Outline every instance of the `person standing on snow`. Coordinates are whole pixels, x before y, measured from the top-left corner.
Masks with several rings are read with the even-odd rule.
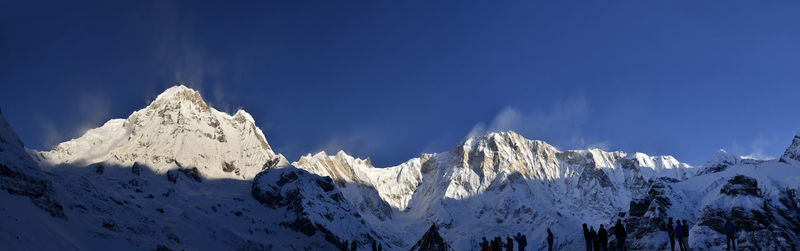
[[[554,236],[553,235],[549,227],[547,230],[548,235],[547,238],[548,247],[548,251],[552,251],[553,249]]]
[[[506,248],[506,251],[513,251],[513,239],[512,241],[511,237],[507,236],[505,248]]]
[[[689,228],[688,224],[686,220],[683,220],[683,244],[686,251],[689,251],[689,247],[690,248],[688,243],[689,233]]]
[[[735,244],[735,238],[736,228],[733,222],[728,219],[725,224],[725,231],[727,247],[726,251],[727,250],[736,250]]]
[[[683,244],[683,227],[681,224],[681,220],[677,220],[676,222],[677,222],[675,229],[675,236],[678,242],[679,248],[681,251],[685,251],[685,248]]]
[[[670,241],[670,245],[671,251],[674,251],[675,243],[675,233],[673,225],[673,219],[674,218],[670,217],[668,219],[668,224],[667,228],[668,236]]]
[[[487,237],[482,237],[482,241],[480,243],[481,251],[490,251],[490,247],[489,243],[486,238]]]
[[[618,250],[622,251],[626,251],[627,249],[625,244],[626,242],[627,234],[625,229],[621,221],[621,219],[618,219],[616,225],[614,226],[615,230],[615,235],[617,239],[618,245]]]
[[[599,249],[602,251],[608,251],[608,244],[607,246],[608,240],[608,233],[602,224],[601,224],[599,229],[598,231]]]
[[[590,236],[589,230],[586,223],[584,223],[583,226],[584,237],[586,245],[586,251],[592,251],[592,242]]]

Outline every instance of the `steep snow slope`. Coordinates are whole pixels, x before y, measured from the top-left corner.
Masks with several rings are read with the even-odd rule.
[[[4,116],[0,112],[0,189],[4,190],[13,195],[28,197],[32,201],[34,205],[44,210],[50,215],[54,217],[64,217],[63,208],[59,202],[54,197],[55,192],[52,184],[48,179],[49,177],[47,173],[41,171],[38,166],[25,151],[23,144],[6,120]]]
[[[251,179],[266,166],[272,165],[274,161],[282,165],[289,164],[282,155],[273,152],[260,129],[256,127],[253,118],[242,109],[232,116],[208,106],[203,100],[200,93],[181,85],[170,88],[163,92],[147,107],[133,113],[126,119],[114,119],[107,122],[101,127],[87,131],[83,136],[57,145],[50,152],[41,152],[35,155],[40,162],[48,166],[67,164],[73,166],[83,166],[99,162],[115,165],[128,166],[138,163],[152,168],[158,173],[164,173],[171,169],[196,167],[205,178],[222,178]]]
[[[309,236],[323,236],[330,243],[338,247],[345,247],[350,248],[352,244],[365,249],[373,243],[379,244],[391,250],[395,248],[392,243],[388,243],[368,226],[359,213],[334,185],[330,178],[317,176],[300,169],[287,167],[285,168],[272,168],[260,173],[253,182],[252,189],[252,196],[264,205],[272,209],[286,208],[285,212],[274,218],[282,220],[281,225]]]

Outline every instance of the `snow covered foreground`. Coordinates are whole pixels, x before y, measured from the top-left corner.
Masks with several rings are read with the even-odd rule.
[[[137,250],[333,250],[354,243],[361,250],[369,250],[373,242],[387,250],[409,250],[435,223],[445,243],[456,250],[475,250],[481,237],[510,236],[519,232],[528,236],[528,249],[537,250],[545,247],[546,228],[552,228],[560,250],[583,250],[581,223],[607,226],[621,217],[629,232],[628,247],[640,250],[666,250],[665,218],[669,216],[690,222],[690,246],[707,250],[724,250],[722,228],[726,217],[733,217],[741,230],[737,236],[741,248],[800,250],[800,133],[781,158],[776,160],[753,160],[729,155],[722,150],[702,167],[692,167],[669,156],[651,156],[641,153],[608,152],[597,150],[560,151],[544,142],[526,139],[515,132],[492,133],[463,140],[448,152],[421,155],[395,167],[374,168],[369,160],[354,158],[341,151],[332,156],[322,153],[305,156],[291,164],[281,155],[273,152],[251,116],[242,110],[231,116],[207,106],[198,92],[179,85],[165,91],[147,107],[132,114],[129,118],[113,120],[77,139],[65,142],[46,152],[27,150],[0,114],[0,188],[0,239],[5,250],[105,250],[109,248]]]

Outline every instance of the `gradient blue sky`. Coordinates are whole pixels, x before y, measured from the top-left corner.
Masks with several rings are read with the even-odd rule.
[[[4,1],[0,6],[0,107],[29,148],[46,149],[114,118],[124,118],[145,105],[164,89],[179,82],[201,91],[206,100],[218,109],[231,112],[241,107],[252,114],[274,148],[293,160],[308,152],[344,150],[359,157],[370,157],[377,166],[394,165],[422,153],[447,151],[469,134],[512,129],[529,138],[544,140],[563,149],[594,147],[674,156],[685,163],[702,164],[722,147],[735,154],[768,157],[779,157],[800,127],[800,1],[493,1],[232,1],[224,5],[187,1],[107,1],[85,2],[61,1]]]

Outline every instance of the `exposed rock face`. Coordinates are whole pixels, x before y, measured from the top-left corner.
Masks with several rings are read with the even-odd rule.
[[[439,229],[434,223],[416,243],[409,251],[448,251],[453,250],[443,239],[439,232]]]
[[[704,238],[698,238],[693,242],[700,248],[724,245],[724,225],[727,219],[733,221],[738,229],[736,237],[739,249],[796,250],[800,245],[800,210],[798,206],[800,202],[797,197],[795,189],[776,190],[776,194],[765,195],[759,190],[757,180],[751,177],[737,175],[728,181],[720,192],[720,197],[716,201],[705,206],[700,212],[697,223],[698,227],[692,233],[700,234]]]
[[[742,175],[737,175],[728,181],[728,183],[723,186],[719,193],[734,196],[741,195],[750,196],[760,196],[760,192],[758,186],[758,182],[755,178],[749,177]]]
[[[286,218],[281,225],[309,236],[313,236],[318,233],[331,243],[338,246],[342,245],[346,242],[354,243],[358,246],[365,246],[370,244],[375,240],[383,242],[373,230],[367,225],[358,212],[334,185],[330,177],[321,177],[302,170],[291,167],[264,170],[265,171],[258,174],[253,183],[251,192],[254,198],[266,206],[275,209],[285,209],[287,213]],[[393,245],[389,244],[383,246],[390,247]]]
[[[147,107],[133,113],[126,119],[118,119],[110,120],[101,127],[87,131],[82,137],[59,144],[50,151],[37,154],[40,162],[47,165],[67,164],[77,166],[82,166],[99,162],[106,162],[111,165],[130,166],[135,162],[155,169],[157,173],[165,173],[171,169],[196,167],[205,178],[226,178],[251,179],[266,166],[272,166],[271,162],[279,162],[282,167],[289,164],[282,155],[273,152],[260,129],[256,126],[252,117],[242,109],[232,116],[209,107],[203,100],[198,92],[183,86],[175,86],[162,93]]]

